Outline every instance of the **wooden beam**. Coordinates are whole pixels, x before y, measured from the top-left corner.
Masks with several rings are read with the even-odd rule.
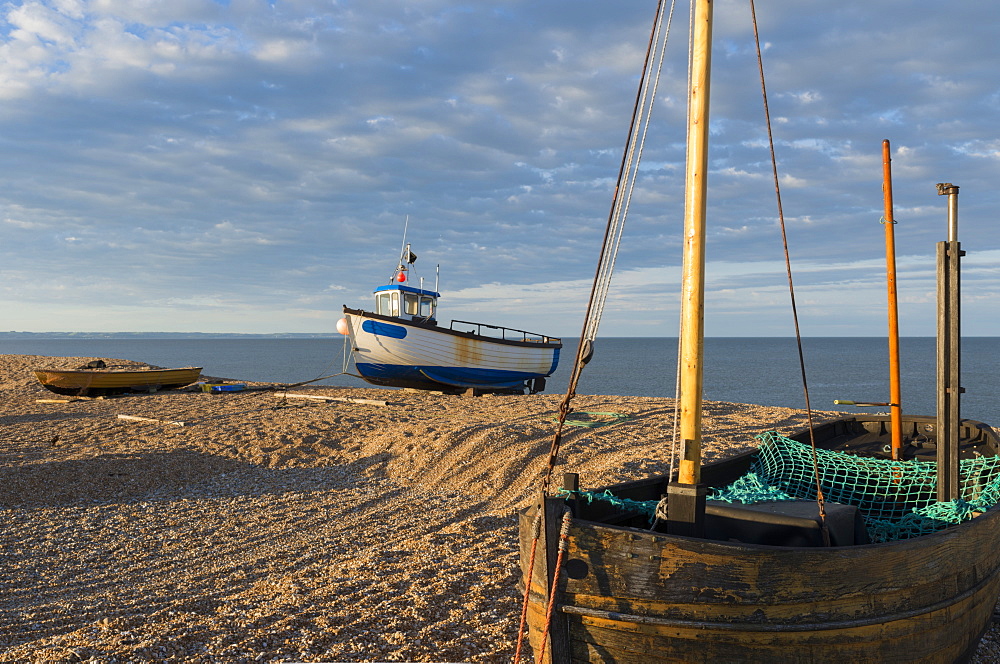
[[[275,396],[282,398],[300,398],[327,401],[332,401],[352,403],[380,406],[389,406],[388,402],[383,400],[378,400],[358,398],[338,397],[319,395],[310,395],[298,393],[290,393],[278,392]]]
[[[177,426],[185,426],[185,422],[159,419],[128,415],[117,414],[117,419],[131,421],[147,422],[167,424]]]

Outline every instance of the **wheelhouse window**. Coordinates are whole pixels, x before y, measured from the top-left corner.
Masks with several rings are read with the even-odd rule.
[[[390,315],[390,293],[379,293],[376,297],[376,313],[383,315]]]
[[[421,297],[419,304],[419,316],[423,318],[433,318],[434,314],[434,299],[429,297]]]
[[[386,292],[377,294],[376,299],[376,314],[399,317],[399,296],[398,292]]]
[[[406,293],[404,296],[404,313],[410,316],[414,316],[418,315],[419,301],[420,298],[414,294]]]

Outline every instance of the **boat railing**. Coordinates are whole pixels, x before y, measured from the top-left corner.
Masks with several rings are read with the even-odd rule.
[[[460,320],[451,320],[451,330],[462,332],[471,332],[480,336],[497,336],[502,339],[541,343],[560,343],[561,339],[518,329]],[[459,329],[455,327],[457,325],[466,325],[475,328],[474,330]]]

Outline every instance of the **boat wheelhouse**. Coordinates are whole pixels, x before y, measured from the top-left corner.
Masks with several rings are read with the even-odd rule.
[[[406,320],[417,320],[425,322],[434,322],[436,318],[437,301],[440,296],[437,292],[412,287],[400,284],[391,284],[375,288],[375,307],[374,312],[380,315],[400,318]]]

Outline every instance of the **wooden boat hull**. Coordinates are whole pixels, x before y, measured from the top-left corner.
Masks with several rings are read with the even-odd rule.
[[[1000,591],[1000,508],[992,508],[971,521],[928,535],[888,543],[825,547],[770,546],[692,538],[651,531],[636,520],[614,524],[613,508],[596,506],[590,514],[582,503],[569,524],[568,547],[544,660],[553,662],[955,662],[970,657],[990,622]],[[566,500],[547,497],[544,508],[543,533],[533,567],[530,562],[535,516],[543,509],[541,502],[520,515],[522,584],[529,585],[528,640],[538,652],[545,623],[550,570],[555,564],[554,542]],[[642,501],[665,490],[665,477],[609,487],[613,493]],[[740,472],[743,457],[703,469],[709,484]],[[985,426],[984,438],[995,451],[996,436]]]
[[[750,546],[640,534],[624,529],[574,523],[569,536],[569,560],[589,561],[596,571],[580,579],[568,579],[556,619],[563,621],[568,654],[551,661],[615,662],[955,662],[971,653],[990,621],[1000,588],[997,536],[1000,510],[994,509],[963,527],[903,543],[827,549]],[[530,633],[536,649],[545,618],[544,583],[533,582],[529,609]]]
[[[379,315],[345,307],[344,311],[358,372],[367,382],[377,385],[439,390],[500,389],[523,390],[528,383],[550,376],[558,365],[561,343],[553,339],[532,340],[504,339],[450,329],[432,324]]]
[[[202,367],[186,367],[184,368],[136,370],[94,369],[63,370],[59,369],[40,369],[33,371],[40,383],[47,389],[58,394],[80,396],[88,396],[120,394],[132,391],[165,390],[180,388],[196,382],[201,374]]]

